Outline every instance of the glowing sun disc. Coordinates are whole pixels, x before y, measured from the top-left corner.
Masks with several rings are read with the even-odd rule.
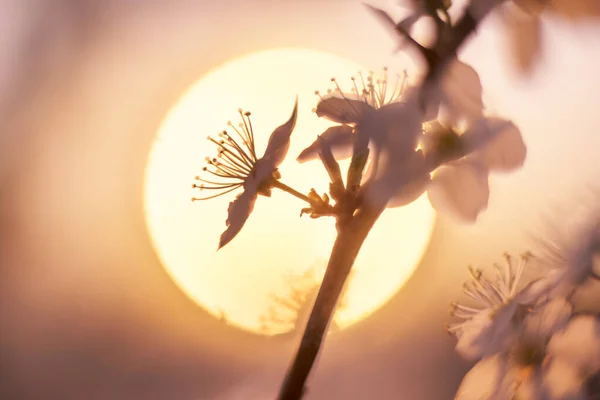
[[[223,318],[230,324],[248,331],[275,334],[294,329],[293,319],[310,304],[299,305],[296,314],[282,317],[286,303],[309,301],[310,296],[300,299],[293,297],[295,281],[307,292],[317,286],[335,237],[334,221],[330,218],[312,219],[298,216],[304,202],[274,188],[271,198],[259,197],[252,214],[240,234],[229,245],[216,252],[218,240],[225,227],[228,203],[235,197],[235,192],[212,200],[192,203],[189,198],[197,194],[191,187],[194,176],[200,174],[206,157],[216,155],[216,147],[205,139],[229,128],[226,122],[239,123],[238,107],[250,111],[256,139],[257,153],[262,154],[271,131],[289,119],[295,97],[299,96],[298,119],[287,158],[280,167],[283,182],[306,194],[313,187],[321,194],[328,190],[328,176],[320,162],[296,163],[295,157],[327,128],[334,124],[311,113],[317,101],[314,91],[330,88],[330,77],[335,76],[344,90],[350,89],[350,78],[363,68],[355,63],[328,53],[304,49],[285,48],[258,52],[231,61],[213,70],[192,86],[172,108],[161,126],[149,157],[145,183],[145,207],[148,229],[157,253],[170,276],[187,295],[212,315]],[[343,328],[362,319],[384,304],[397,292],[414,271],[427,246],[433,226],[435,214],[424,197],[405,208],[387,210],[376,224],[359,255],[342,303],[334,319],[334,325]],[[274,321],[278,315],[291,323],[265,325],[265,318]],[[347,168],[348,162],[341,162],[342,168]]]

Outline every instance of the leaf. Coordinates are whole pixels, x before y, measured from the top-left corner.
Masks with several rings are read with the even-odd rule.
[[[342,95],[337,93],[333,93],[325,96],[318,103],[315,111],[318,117],[323,117],[340,124],[356,124],[365,116],[375,111],[373,107],[367,103],[366,99],[356,95]]]
[[[249,186],[246,190],[237,196],[235,200],[230,203],[228,209],[228,217],[226,221],[227,228],[223,233],[220,238],[218,249],[220,249],[229,243],[240,232],[253,210],[257,195],[255,187]]]
[[[295,127],[296,121],[297,120],[298,98],[296,97],[293,111],[288,121],[274,130],[270,137],[262,159],[266,161],[274,168],[283,162],[290,146],[290,137]]]
[[[352,127],[347,125],[340,125],[338,126],[330,127],[320,135],[318,139],[313,142],[310,146],[303,150],[297,158],[298,163],[303,163],[318,158],[318,155],[320,147],[319,141],[323,141],[323,145],[327,145],[333,153],[335,158],[338,160],[349,158],[352,154],[352,148],[355,136],[354,135]]]
[[[433,207],[438,211],[447,214],[451,217],[459,221],[469,223],[475,223],[480,213],[487,209],[489,197],[488,170],[485,167],[478,164],[466,161],[459,162],[448,164],[437,169],[432,179],[428,189],[428,197]]]

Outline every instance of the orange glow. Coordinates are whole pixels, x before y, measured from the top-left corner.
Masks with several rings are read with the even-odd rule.
[[[251,54],[227,63],[212,71],[191,87],[171,110],[163,122],[150,155],[146,175],[145,202],[147,221],[154,245],[167,271],[185,293],[210,313],[241,329],[272,335],[291,329],[289,324],[284,328],[261,329],[261,321],[273,306],[273,297],[285,297],[290,291],[289,276],[301,276],[319,260],[325,265],[335,237],[334,221],[328,218],[314,219],[298,216],[305,203],[274,188],[271,198],[259,197],[253,212],[241,233],[228,245],[217,252],[218,238],[225,228],[228,203],[235,197],[234,193],[211,200],[192,203],[189,198],[198,194],[190,188],[195,175],[200,174],[206,156],[216,155],[216,147],[205,139],[225,129],[229,120],[236,125],[239,121],[238,108],[251,111],[257,150],[261,154],[272,131],[289,117],[295,97],[299,96],[299,114],[288,157],[280,167],[283,182],[304,193],[314,187],[320,194],[328,189],[328,176],[320,162],[296,163],[295,157],[332,123],[319,118],[311,112],[317,101],[314,91],[328,89],[332,75],[342,84],[363,67],[353,62],[327,53],[301,49],[275,49]],[[335,325],[342,328],[359,321],[381,306],[397,292],[416,267],[429,241],[435,215],[426,199],[421,198],[410,206],[386,211],[369,236],[359,256],[343,304],[334,317]],[[347,168],[349,162],[340,162],[342,168]]]

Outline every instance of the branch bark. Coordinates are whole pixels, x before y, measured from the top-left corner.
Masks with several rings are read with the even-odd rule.
[[[294,360],[287,374],[278,397],[279,400],[300,400],[305,392],[305,383],[317,357],[340,294],[361,247],[368,234],[384,209],[375,209],[363,208],[346,224],[342,226],[336,239],[321,287],[318,294]]]

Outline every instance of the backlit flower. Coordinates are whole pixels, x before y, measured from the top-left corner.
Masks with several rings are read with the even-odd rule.
[[[572,305],[563,298],[556,298],[524,318],[519,332],[511,347],[501,352],[487,356],[476,364],[470,372],[466,374],[456,394],[455,400],[485,400],[508,399],[549,400],[584,399],[586,381],[600,370],[600,322],[592,316],[586,315],[571,317]]]
[[[520,281],[530,256],[526,254],[522,255],[517,263],[510,255],[506,254],[504,266],[494,265],[494,275],[492,279],[485,277],[482,271],[469,268],[472,279],[464,285],[464,293],[477,302],[478,306],[469,306],[453,303],[451,314],[459,320],[448,325],[448,331],[457,338],[456,350],[463,357],[474,360],[507,350],[511,347],[519,333],[520,326],[526,316],[548,289],[545,281],[540,280],[532,282],[519,291]]]
[[[489,193],[488,177],[491,171],[509,172],[521,167],[525,160],[527,151],[519,130],[512,122],[492,117],[482,117],[463,133],[459,135],[453,129],[436,122],[424,131],[422,147],[426,156],[433,157],[442,165],[434,171],[431,181],[427,189],[430,202],[435,209],[463,222],[474,222],[480,213],[487,208]],[[452,161],[444,163],[448,159]]]
[[[197,176],[196,180],[202,183],[192,185],[194,189],[216,191],[216,194],[200,198],[194,197],[192,201],[211,199],[228,193],[239,188],[243,188],[243,192],[237,195],[235,200],[229,203],[228,216],[226,222],[227,228],[220,238],[219,249],[231,241],[241,230],[252,211],[258,195],[270,196],[274,181],[280,177],[277,168],[285,158],[290,145],[290,137],[295,125],[297,117],[297,98],[292,114],[288,121],[274,130],[270,137],[265,151],[262,157],[257,157],[254,134],[249,112],[239,111],[242,121],[237,128],[229,121],[230,128],[235,132],[231,134],[225,130],[219,134],[219,139],[207,138],[218,147],[218,155],[214,158],[207,158],[207,166],[203,168],[203,172],[215,178],[207,179]]]
[[[402,110],[409,107],[403,96],[406,88],[406,74],[403,79],[397,74],[394,84],[389,81],[387,68],[383,67],[383,78],[376,77],[372,71],[366,76],[359,71],[358,77],[351,77],[352,86],[348,92],[343,91],[335,78],[331,79],[335,86],[323,95],[315,91],[320,99],[314,111],[318,116],[328,119],[341,125],[329,128],[318,137],[329,145],[337,159],[349,158],[354,152],[360,153],[365,152],[371,141],[375,147],[381,147],[381,143],[390,130],[397,132],[397,140],[402,141],[407,151],[416,148],[417,140],[420,130],[418,118],[406,121]],[[300,163],[315,159],[318,155],[319,144],[317,139],[313,144],[301,152],[297,159]],[[409,124],[411,129],[402,129],[405,124]]]

